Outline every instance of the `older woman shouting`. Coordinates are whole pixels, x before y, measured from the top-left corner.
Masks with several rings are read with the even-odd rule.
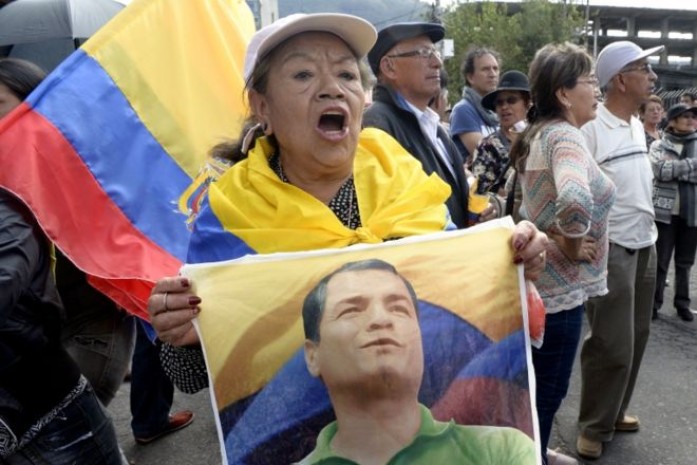
[[[417,161],[385,133],[375,129],[360,130],[364,98],[360,60],[376,41],[376,32],[370,24],[358,17],[336,14],[295,14],[263,28],[254,35],[247,51],[244,70],[252,116],[248,129],[230,149],[229,158],[238,162],[210,186],[207,199],[195,223],[189,250],[189,262],[228,260],[246,254],[342,247],[363,242],[377,243],[386,240],[438,231],[451,227],[444,204],[450,193],[448,186],[435,175],[427,176]],[[163,363],[180,389],[191,392],[206,386],[208,381],[192,321],[199,311],[200,298],[191,293],[190,282],[182,278],[164,278],[157,283],[149,301],[150,320],[163,344]],[[516,262],[526,264],[526,273],[534,278],[544,267],[544,251],[547,240],[531,223],[524,223],[516,227],[512,240]]]

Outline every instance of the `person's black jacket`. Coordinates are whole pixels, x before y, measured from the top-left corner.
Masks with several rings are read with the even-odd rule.
[[[28,209],[17,199],[5,190],[0,189],[0,427],[0,437],[6,438],[8,427],[17,438],[63,400],[78,383],[80,375],[78,367],[63,348],[60,341],[63,310],[51,270],[50,245]]]
[[[410,111],[398,105],[396,96],[393,90],[379,83],[373,91],[373,104],[364,112],[363,121],[363,127],[376,127],[390,134],[410,153],[422,163],[424,169],[428,174],[435,173],[451,186],[452,192],[446,203],[453,222],[459,228],[466,228],[468,190],[467,181],[464,172],[464,163],[458,151],[444,128],[440,127],[438,131],[438,137],[449,152],[456,175],[453,176],[436,150],[424,134],[415,115]]]

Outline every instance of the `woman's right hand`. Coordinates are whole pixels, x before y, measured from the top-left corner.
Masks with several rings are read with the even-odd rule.
[[[150,322],[161,341],[176,346],[194,345],[200,342],[192,322],[201,310],[198,306],[202,301],[199,297],[191,293],[191,283],[187,277],[167,277],[159,280],[153,289],[148,301],[148,310],[150,317]]]
[[[590,262],[596,259],[598,251],[598,244],[596,240],[586,236],[579,238],[569,238],[559,234],[548,233],[548,236],[557,243],[559,250],[568,258],[573,261],[579,261]]]

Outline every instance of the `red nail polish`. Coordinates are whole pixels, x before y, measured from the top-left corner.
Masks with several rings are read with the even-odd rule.
[[[514,257],[514,260],[513,260],[516,265],[523,263],[523,259],[522,258],[517,256],[518,257]]]
[[[188,299],[188,304],[191,306],[196,306],[201,303],[201,299],[200,298],[196,296],[193,296]]]
[[[190,286],[190,282],[189,282],[188,278],[181,278],[180,283],[182,287],[187,288]]]

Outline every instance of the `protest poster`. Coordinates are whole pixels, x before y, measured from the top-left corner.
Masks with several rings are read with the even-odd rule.
[[[296,253],[247,256],[234,261],[183,266],[182,273],[192,279],[204,303],[197,323],[207,363],[224,464],[295,463],[313,450],[318,432],[336,418],[323,380],[311,375],[306,364],[302,308],[308,293],[327,275],[348,264],[374,259],[390,264],[412,286],[418,299],[418,323],[423,351],[423,372],[417,402],[429,408],[435,419],[442,421],[454,420],[458,425],[485,425],[514,427],[532,439],[538,437],[534,403],[534,388],[522,270],[514,265],[510,245],[511,221],[504,219],[464,231],[446,232],[371,245]],[[372,292],[378,285],[368,285],[365,292]]]

